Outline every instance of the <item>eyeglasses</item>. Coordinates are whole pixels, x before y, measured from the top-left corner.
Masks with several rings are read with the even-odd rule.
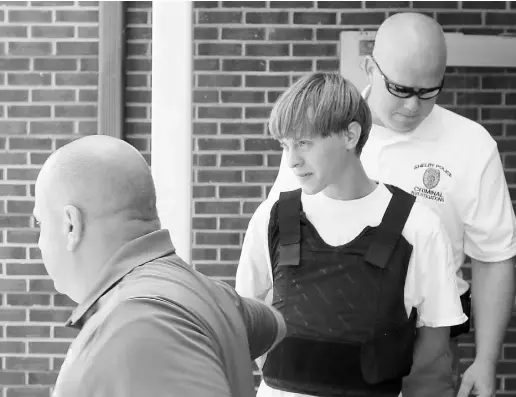
[[[385,83],[386,88],[388,92],[397,97],[406,99],[411,97],[416,96],[422,100],[426,100],[431,99],[437,96],[441,91],[443,87],[444,81],[444,77],[439,86],[430,88],[422,88],[417,90],[412,87],[409,87],[397,84],[388,79],[383,72],[379,66],[376,60],[371,56],[371,58],[377,67]]]

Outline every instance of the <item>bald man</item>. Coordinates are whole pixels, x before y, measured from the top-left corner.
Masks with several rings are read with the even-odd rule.
[[[134,397],[138,396],[169,397],[175,396],[254,397],[252,359],[262,355],[284,337],[285,329],[284,320],[275,310],[261,303],[240,297],[224,283],[213,281],[195,271],[177,256],[167,230],[161,230],[156,208],[155,190],[149,167],[135,148],[120,140],[105,136],[93,136],[80,139],[61,148],[46,161],[37,179],[34,215],[40,227],[39,245],[45,266],[58,291],[79,303],[67,325],[81,330],[68,351],[55,386],[53,397]]]
[[[516,253],[516,221],[496,143],[482,126],[435,104],[443,86],[446,63],[446,45],[442,28],[432,19],[418,13],[401,13],[388,18],[378,30],[372,56],[366,57],[365,66],[369,84],[363,94],[371,108],[373,125],[369,138],[362,152],[361,160],[367,173],[371,178],[400,187],[414,195],[439,215],[452,242],[454,262],[464,310],[467,315],[471,307],[470,286],[463,278],[462,268],[467,257],[471,258],[473,302],[476,333],[476,358],[459,383],[457,338],[469,331],[469,324],[452,328],[449,348],[443,356],[432,364],[418,370],[405,379],[402,395],[420,397],[453,396],[460,383],[459,397],[466,397],[470,393],[483,397],[494,397],[496,365],[514,301],[514,257]],[[283,155],[279,174],[268,197],[277,198],[280,192],[300,188]]]

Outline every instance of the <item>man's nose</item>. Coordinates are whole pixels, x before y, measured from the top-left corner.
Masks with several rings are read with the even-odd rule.
[[[301,157],[299,156],[298,151],[294,149],[291,149],[287,151],[287,153],[288,159],[287,164],[290,168],[294,168],[298,166],[299,166],[302,161]]]
[[[406,99],[405,102],[404,107],[412,113],[417,112],[415,111],[419,110],[421,104],[420,101],[421,101],[417,95],[415,95],[411,97]]]

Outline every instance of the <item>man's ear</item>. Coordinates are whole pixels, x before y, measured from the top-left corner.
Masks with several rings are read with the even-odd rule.
[[[364,68],[368,81],[369,84],[372,84],[373,80],[373,74],[375,66],[375,64],[371,56],[367,55],[364,59]]]
[[[354,121],[352,121],[349,125],[346,132],[345,133],[347,139],[346,144],[346,149],[349,150],[354,150],[360,138],[362,130],[361,126],[358,122]]]
[[[76,206],[68,205],[63,208],[64,214],[64,224],[65,232],[67,236],[67,250],[71,252],[75,251],[79,245],[82,240],[84,227],[84,218],[82,213]]]

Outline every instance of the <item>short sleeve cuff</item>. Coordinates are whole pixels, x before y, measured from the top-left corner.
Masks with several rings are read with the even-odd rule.
[[[462,316],[445,319],[431,320],[422,318],[418,319],[417,324],[418,328],[423,326],[432,328],[447,327],[458,325],[462,324],[468,320],[468,317],[464,314],[460,315]]]

